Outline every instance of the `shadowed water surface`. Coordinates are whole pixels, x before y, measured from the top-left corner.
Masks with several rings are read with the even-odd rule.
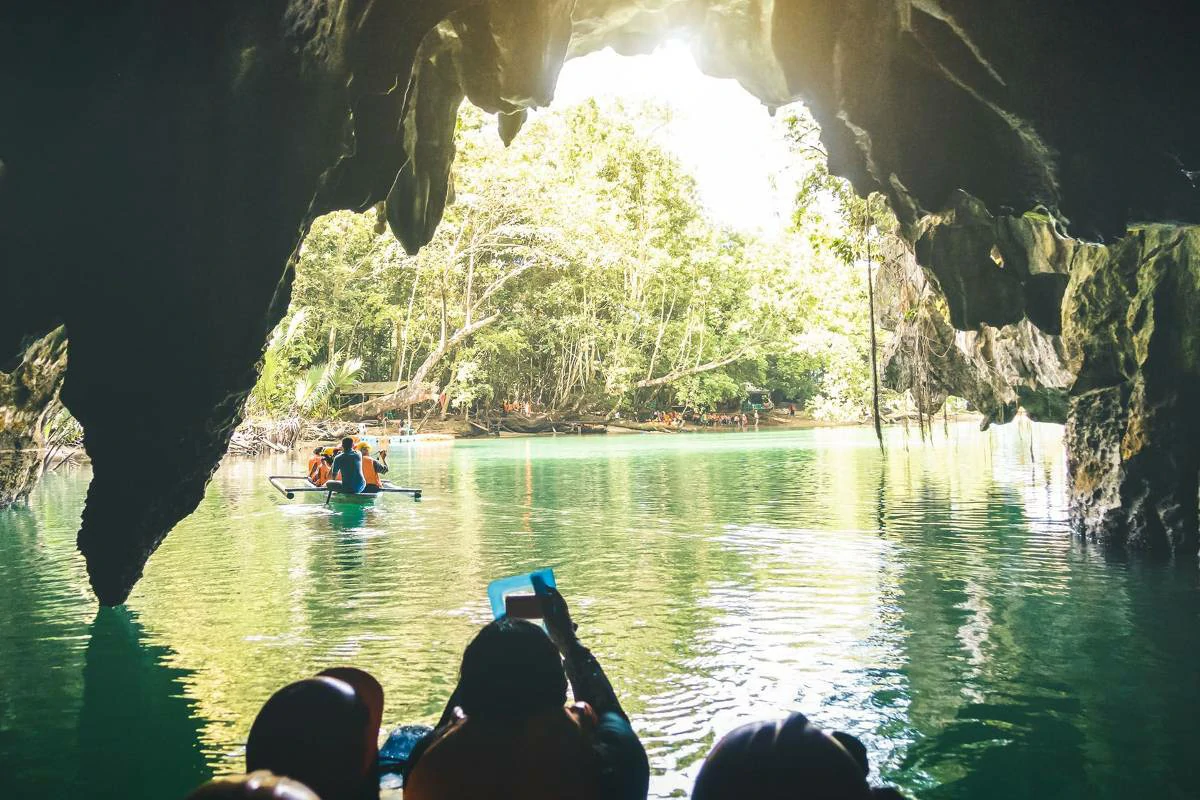
[[[302,470],[297,460],[230,461],[217,473],[200,508],[169,536],[125,608],[97,613],[73,539],[89,476],[86,471],[51,476],[24,507],[0,513],[0,797],[176,798],[208,774],[239,770],[245,735],[261,702],[284,683],[341,662],[370,668],[388,689],[386,723],[433,721],[448,696],[465,641],[489,618],[483,588],[494,578],[552,564],[586,641],[602,659],[651,754],[655,797],[685,796],[703,756],[719,736],[742,722],[802,709],[820,724],[854,732],[867,743],[879,773],[921,798],[1186,798],[1200,785],[1193,720],[1200,689],[1200,595],[1194,570],[1111,561],[1071,540],[1065,523],[1064,459],[1059,428],[1019,423],[982,434],[968,424],[939,428],[929,445],[897,428],[881,456],[870,431],[853,429],[714,435],[575,437],[502,440],[415,448],[394,453],[392,478],[425,488],[420,503],[389,495],[370,508],[333,509],[280,497],[266,485],[266,474]]]

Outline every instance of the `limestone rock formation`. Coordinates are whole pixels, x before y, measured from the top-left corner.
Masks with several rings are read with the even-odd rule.
[[[952,328],[954,301],[944,298],[935,279],[928,283],[915,261],[909,261],[899,278],[884,272],[879,289],[896,300],[895,310],[882,322],[895,333],[884,361],[883,380],[890,388],[913,391],[927,413],[934,413],[950,393],[969,399],[985,416],[985,424],[1008,421],[1023,406],[1033,419],[1067,422],[1072,520],[1080,533],[1105,545],[1194,557],[1199,547],[1197,501],[1200,482],[1200,345],[1195,320],[1200,318],[1200,228],[1174,225],[1139,226],[1110,246],[1087,244],[1061,237],[1051,220],[1030,216],[996,220],[990,230],[1008,245],[990,244],[982,225],[948,225],[938,235],[968,239],[945,248],[950,252],[997,247],[995,260],[1007,266],[1017,258],[1025,259],[1033,273],[1063,276],[1061,338],[1036,327],[1029,318],[997,328],[979,322],[971,332]],[[931,259],[928,273],[944,275],[948,265]],[[958,295],[965,308],[969,289]]]
[[[33,487],[41,469],[41,432],[46,415],[55,407],[65,370],[67,347],[65,333],[60,327],[30,345],[17,365],[9,372],[0,372],[0,509],[24,498]]]
[[[65,322],[71,355],[61,397],[82,425],[94,472],[78,540],[101,603],[122,603],[154,549],[174,524],[194,509],[236,426],[268,334],[286,308],[291,282],[290,260],[313,216],[333,206],[323,195],[371,198],[370,187],[354,184],[376,175],[373,169],[341,170],[344,159],[387,164],[392,153],[372,151],[368,134],[355,150],[354,124],[379,96],[407,82],[422,36],[461,3],[154,3],[129,1],[104,8],[8,6],[0,14],[0,157],[7,167],[0,188],[0,260],[7,297],[17,298],[0,317],[0,356],[11,358],[26,340]],[[123,466],[129,451],[162,452],[153,494],[129,480]]]
[[[1101,0],[966,2],[962,0],[414,0],[298,0],[179,3],[124,0],[100,5],[53,2],[7,5],[0,13],[0,263],[9,304],[0,319],[0,358],[16,358],[26,343],[65,322],[71,343],[63,400],[84,426],[95,471],[79,540],[101,603],[121,603],[167,530],[194,508],[238,420],[267,336],[289,301],[292,255],[315,215],[338,208],[366,209],[386,198],[388,223],[410,250],[427,240],[451,196],[453,110],[462,97],[501,113],[502,135],[514,136],[525,108],[549,102],[558,68],[566,57],[610,44],[623,52],[644,52],[668,35],[686,38],[707,73],[735,77],[770,106],[803,97],[820,124],[833,173],[850,178],[860,192],[883,189],[916,242],[916,225],[930,212],[942,212],[962,189],[998,218],[1040,207],[1083,238],[1119,237],[1130,219],[1200,222],[1200,196],[1192,180],[1200,160],[1200,106],[1181,96],[1178,82],[1196,71],[1189,2],[1142,4]],[[976,249],[966,248],[963,274],[988,276],[963,310],[962,323],[1012,324],[1018,312],[1049,328],[1060,281],[1029,276],[1019,289],[985,269]],[[130,448],[169,451],[156,495],[134,491],[118,466]],[[934,236],[942,286],[954,285],[959,252]],[[131,365],[147,380],[115,382],[116,365]],[[1163,390],[1150,379],[1129,397],[1162,398]]]
[[[907,390],[920,401],[924,415],[935,415],[950,394],[965,398],[984,416],[982,427],[1010,422],[1022,407],[1034,421],[1065,422],[1068,414],[1068,392],[1075,376],[1065,366],[1065,356],[1060,338],[1045,334],[1027,320],[997,328],[985,325],[968,332],[954,330],[936,309],[927,309],[895,331],[889,349],[883,356],[882,384],[896,391]]]
[[[1080,531],[1105,543],[1194,556],[1199,545],[1197,509],[1200,466],[1200,330],[1200,228],[1156,225],[1137,228],[1126,239],[1110,248],[1107,260],[1091,262],[1072,273],[1064,304],[1064,340],[1078,376],[1072,392],[1070,421],[1067,432],[1073,519]]]
[[[1060,224],[1045,212],[993,217],[977,199],[960,193],[951,207],[942,212],[923,216],[914,227],[915,250],[896,254],[876,280],[886,310],[880,322],[894,334],[883,358],[883,383],[898,391],[909,390],[927,414],[937,413],[949,393],[966,399],[985,416],[983,426],[1009,422],[1021,407],[1036,421],[1066,422],[1069,390],[1076,378],[1061,340],[1061,300],[1072,270],[1107,258],[1106,248],[1064,237]]]
[[[963,192],[957,192],[951,205],[943,211],[922,216],[908,232],[915,243],[917,261],[930,272],[946,300],[951,324],[960,330],[971,330],[980,325],[999,327],[1028,318],[1043,331],[1057,336],[1061,331],[1060,306],[1068,275],[1078,259],[1094,256],[1099,249],[1066,236],[1059,222],[1041,207],[1021,215],[992,215],[981,201]]]

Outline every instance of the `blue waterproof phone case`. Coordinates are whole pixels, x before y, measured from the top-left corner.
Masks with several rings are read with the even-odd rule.
[[[505,596],[512,594],[535,594],[532,578],[536,575],[549,587],[556,588],[553,570],[547,567],[532,572],[496,580],[490,583],[487,588],[487,593],[494,619],[498,619],[505,615]]]

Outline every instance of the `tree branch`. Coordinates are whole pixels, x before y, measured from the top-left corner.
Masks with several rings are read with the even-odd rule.
[[[471,305],[472,312],[476,311],[489,299],[504,287],[509,282],[533,267],[533,263],[526,261],[515,269],[503,274],[490,284],[483,292],[475,303]]]
[[[739,350],[723,358],[688,368],[678,369],[656,378],[642,380],[634,384],[634,388],[651,388],[665,385],[679,379],[714,370],[742,359],[751,352],[751,348],[746,347]]]
[[[408,386],[397,392],[348,407],[345,412],[350,419],[357,420],[376,417],[389,411],[405,408],[426,399],[429,390],[424,381],[445,355],[474,333],[492,323],[500,317],[500,313],[494,313],[461,328],[431,351],[413,374]]]

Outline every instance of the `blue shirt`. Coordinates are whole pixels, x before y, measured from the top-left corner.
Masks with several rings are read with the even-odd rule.
[[[360,493],[364,490],[366,485],[361,466],[361,456],[357,451],[343,452],[334,457],[331,470],[331,476],[337,478],[340,474],[343,490],[352,493]]]

